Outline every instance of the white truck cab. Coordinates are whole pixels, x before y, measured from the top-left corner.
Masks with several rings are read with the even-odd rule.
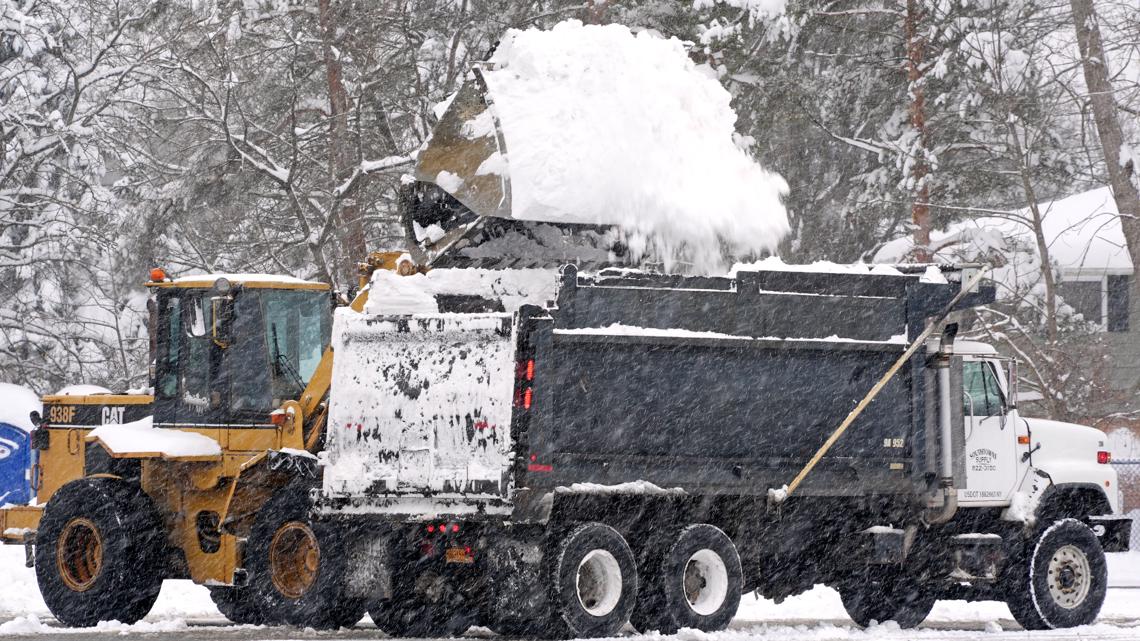
[[[955,354],[962,357],[963,397],[963,414],[965,430],[965,483],[958,494],[961,507],[1006,507],[1002,517],[1013,522],[1032,519],[1043,501],[1059,492],[1087,505],[1091,515],[1116,515],[1120,509],[1117,479],[1104,432],[1087,426],[1021,416],[1016,406],[1016,367],[1011,359],[1001,357],[992,345],[970,341],[957,341],[954,346]]]

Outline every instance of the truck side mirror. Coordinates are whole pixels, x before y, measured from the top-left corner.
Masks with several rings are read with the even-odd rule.
[[[43,423],[43,419],[39,411],[32,410],[29,416],[31,424],[38,429]]]
[[[1007,380],[1007,395],[1006,399],[1007,411],[1016,410],[1019,397],[1018,378],[1018,365],[1016,359],[1010,359],[1006,368]]]

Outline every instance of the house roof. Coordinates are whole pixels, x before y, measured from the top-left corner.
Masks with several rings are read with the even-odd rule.
[[[1042,218],[1042,228],[1052,261],[1058,266],[1063,277],[1074,279],[1107,275],[1131,275],[1134,271],[1113,197],[1107,186],[1038,205]],[[983,254],[994,249],[1010,251],[1022,247],[1036,248],[1032,227],[1028,224],[1032,217],[1030,209],[1026,207],[1004,215],[981,217],[956,223],[945,230],[932,232],[932,244],[936,249],[936,259],[960,263],[963,245],[977,253]],[[898,262],[908,254],[913,246],[912,237],[906,236],[888,242],[875,255],[874,262]]]

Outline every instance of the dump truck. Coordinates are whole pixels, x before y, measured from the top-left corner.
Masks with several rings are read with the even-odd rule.
[[[982,344],[956,340],[945,314],[993,300],[990,285],[964,290],[960,273],[943,282],[924,282],[925,274],[830,274],[761,270],[720,277],[691,277],[623,270],[583,274],[566,266],[552,288],[535,297],[471,296],[469,273],[455,279],[465,291],[447,292],[447,269],[408,277],[431,280],[435,309],[392,314],[384,309],[386,272],[372,276],[372,303],[332,310],[328,289],[282,278],[157,281],[153,419],[90,430],[80,413],[125,419],[133,397],[49,398],[36,436],[43,454],[71,461],[71,477],[49,493],[38,524],[26,533],[45,600],[59,620],[72,625],[145,617],[165,578],[191,578],[207,586],[231,620],[331,627],[354,625],[365,613],[393,636],[457,635],[476,623],[506,633],[588,637],[614,635],[629,621],[639,630],[723,629],[747,590],[780,599],[820,583],[836,586],[852,619],[918,625],[938,598],[1003,599],[1025,628],[1062,627],[1093,621],[1107,589],[1104,551],[1126,549],[1131,523],[1122,517],[1104,435],[1090,428],[1024,418],[1016,410],[1016,365]],[[329,390],[319,459],[304,448],[314,436],[296,399],[321,376]]]
[[[311,550],[334,546],[336,562],[315,574],[322,609],[367,610],[380,628],[396,636],[453,635],[482,624],[504,633],[586,637],[614,636],[629,621],[639,630],[724,629],[746,590],[779,599],[822,583],[837,587],[852,618],[861,625],[892,619],[907,627],[920,624],[938,598],[1003,600],[1026,629],[1078,626],[1095,620],[1107,588],[1104,550],[1125,550],[1131,522],[1121,517],[1116,478],[1102,432],[1087,427],[1023,418],[1016,407],[1016,365],[985,344],[956,340],[957,325],[943,321],[948,313],[993,301],[995,290],[961,274],[845,274],[742,270],[731,277],[683,277],[622,270],[585,275],[570,267],[563,270],[555,301],[507,312],[393,315],[341,311],[334,324],[332,390],[322,482],[298,523],[312,531]]]

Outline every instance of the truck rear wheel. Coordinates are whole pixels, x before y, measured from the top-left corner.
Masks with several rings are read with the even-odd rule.
[[[726,629],[738,609],[743,587],[743,574],[739,555],[731,539],[717,527],[706,524],[696,524],[683,529],[674,540],[664,557],[657,560],[657,568],[647,568],[639,593],[638,604],[631,618],[632,625],[642,632],[656,630],[664,634],[672,634],[681,628],[693,628],[708,632]]]
[[[854,622],[863,628],[874,622],[895,621],[901,629],[915,628],[928,616],[936,600],[916,581],[897,568],[872,566],[843,582],[839,587],[840,596],[845,609]]]
[[[455,591],[444,576],[431,571],[416,573],[416,569],[405,567],[396,571],[393,597],[379,602],[369,608],[369,613],[377,627],[389,635],[396,637],[436,637],[448,638],[461,636],[471,626],[471,616],[462,596]]]
[[[1096,536],[1085,524],[1075,519],[1063,519],[1048,527],[1033,541],[1028,543],[1023,553],[1012,560],[1005,576],[1006,602],[1016,621],[1027,630],[1066,628],[1092,623],[1097,617],[1105,599],[1107,590],[1107,567],[1104,553]]]
[[[555,551],[552,565],[553,613],[549,634],[553,636],[590,637],[615,636],[628,621],[636,603],[638,588],[638,576],[635,557],[621,534],[609,526],[599,523],[587,523],[573,528],[559,543]]]
[[[349,559],[341,540],[334,528],[311,520],[307,485],[292,484],[280,489],[259,512],[246,546],[245,564],[250,577],[253,602],[263,607],[251,616],[262,616],[268,622],[281,622],[319,629],[335,629],[354,626],[363,616],[366,608],[363,599],[348,597],[346,584]]]
[[[69,482],[55,493],[46,506],[37,535],[35,562],[38,583],[45,602],[54,616],[66,626],[90,627],[101,621],[115,620],[129,624],[139,621],[149,612],[158,596],[164,575],[163,542],[165,538],[160,519],[151,501],[141,490],[116,478],[85,478]]]

